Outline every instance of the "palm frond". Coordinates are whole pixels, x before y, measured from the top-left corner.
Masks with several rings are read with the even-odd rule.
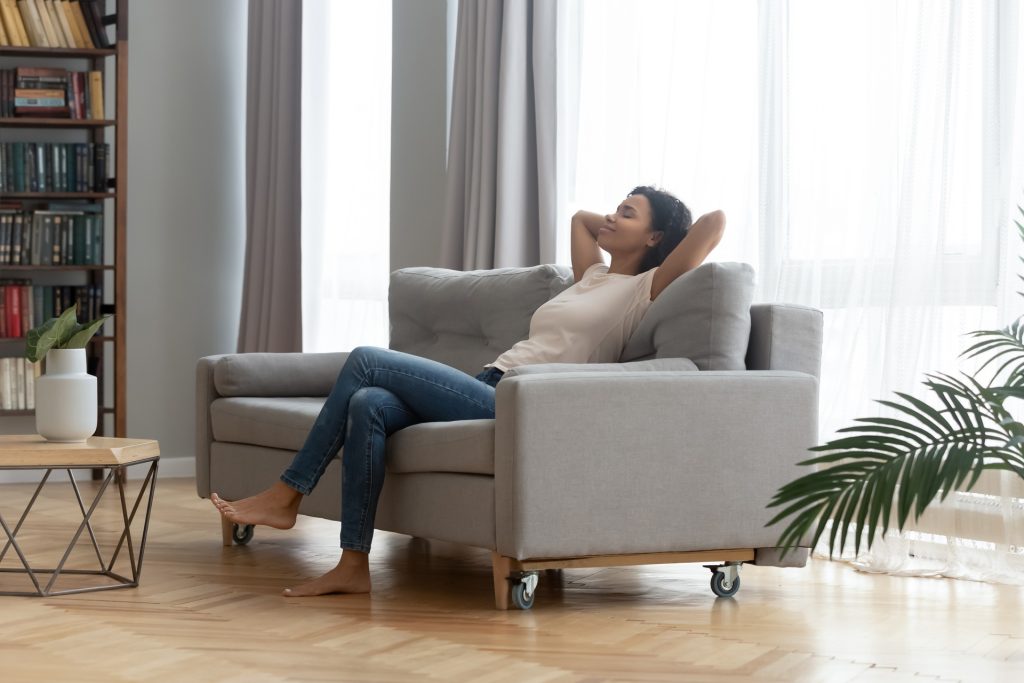
[[[1011,453],[989,445],[1005,434],[993,422],[993,416],[969,384],[948,376],[932,375],[927,384],[943,405],[942,410],[910,395],[898,393],[899,401],[878,401],[902,414],[900,418],[879,417],[859,419],[857,425],[842,429],[844,436],[809,450],[822,454],[799,464],[806,466],[826,466],[780,487],[768,507],[781,509],[768,525],[790,520],[780,537],[779,546],[788,547],[801,543],[813,529],[815,544],[833,521],[829,537],[830,557],[844,548],[852,532],[854,552],[859,552],[863,542],[869,549],[878,535],[890,528],[891,514],[895,507],[897,528],[902,530],[911,517],[916,520],[934,499],[964,485],[973,486],[979,474],[997,463],[1008,469],[1019,465]]]

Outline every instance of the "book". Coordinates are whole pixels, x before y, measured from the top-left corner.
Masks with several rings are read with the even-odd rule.
[[[6,30],[2,16],[0,16],[0,45],[5,46],[13,45],[14,44],[8,36]]]
[[[43,0],[44,5],[46,12],[50,19],[50,22],[53,27],[57,42],[60,47],[65,48],[70,47],[66,35],[57,15],[54,5],[54,0]]]
[[[83,47],[92,48],[96,47],[92,40],[86,25],[84,15],[79,0],[70,0],[70,5],[75,23],[79,34],[82,37]]]
[[[31,46],[42,47],[50,47],[42,27],[41,20],[36,10],[36,8],[32,0],[18,0],[17,5],[28,32],[29,40]]]
[[[8,335],[13,338],[18,338],[22,336],[21,323],[20,296],[17,285],[6,286],[7,322]]]
[[[64,90],[54,89],[30,88],[16,88],[14,92],[16,98],[45,98],[64,99],[65,95]]]
[[[16,0],[2,0],[4,9],[4,14],[5,22],[10,29],[13,28],[13,32],[9,29],[9,33],[17,34],[18,38],[17,45],[27,47],[31,45],[23,19],[19,9],[16,4]]]
[[[12,394],[12,390],[10,378],[11,370],[11,362],[14,358],[5,357],[0,360],[0,409],[5,410],[13,410]]]
[[[76,22],[73,9],[69,0],[61,0],[61,5],[63,6],[69,27],[74,36],[76,47],[81,48],[89,47],[88,46],[80,32],[77,22]]]
[[[74,33],[71,27],[65,3],[60,0],[54,0],[54,9],[66,38],[69,48],[76,48],[83,47],[77,41]]]
[[[57,48],[61,46],[56,34],[54,27],[51,22],[50,16],[43,0],[31,0],[40,19],[45,36],[49,47]]]
[[[88,71],[89,79],[90,107],[89,118],[100,120],[104,119],[104,96],[102,76],[102,72],[98,71]]]
[[[103,48],[109,48],[111,43],[107,35],[106,28],[103,18],[103,10],[100,5],[100,0],[82,0],[81,5],[86,18],[87,23],[93,31],[92,35],[94,44],[98,47]]]
[[[20,108],[27,111],[33,108],[60,108],[64,107],[64,102],[63,98],[29,97],[15,97],[15,106],[16,110]]]

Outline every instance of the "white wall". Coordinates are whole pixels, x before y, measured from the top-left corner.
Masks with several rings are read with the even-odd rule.
[[[412,266],[438,266],[440,259],[440,237],[444,206],[447,98],[447,47],[446,34],[449,12],[447,0],[394,0],[393,11],[392,140],[391,215],[391,270]]]
[[[194,369],[198,357],[236,350],[244,249],[246,22],[246,0],[132,0],[129,15],[129,124],[127,338],[128,436],[159,439],[164,459],[194,455]]]

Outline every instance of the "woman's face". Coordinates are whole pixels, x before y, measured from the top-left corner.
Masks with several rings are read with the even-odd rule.
[[[616,251],[630,252],[645,249],[660,241],[661,233],[652,232],[652,214],[649,200],[643,194],[629,196],[620,203],[615,212],[605,215],[605,225],[600,228],[597,240],[600,247],[609,252]]]

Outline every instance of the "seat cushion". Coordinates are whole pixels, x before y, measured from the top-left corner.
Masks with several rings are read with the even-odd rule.
[[[398,473],[443,472],[494,475],[494,419],[416,424],[395,433],[387,440],[387,470]],[[277,398],[263,397],[232,397],[216,399],[210,407],[213,436],[217,442],[246,444],[295,451],[301,448],[324,403],[324,398],[294,397]]]
[[[417,424],[394,433],[387,442],[387,458],[388,470],[396,473],[445,472],[480,474],[494,476],[494,419],[481,419],[446,422],[437,422]]]
[[[216,441],[248,444],[297,451],[301,448],[325,401],[323,397],[227,397],[212,401],[210,408],[213,436]]]

